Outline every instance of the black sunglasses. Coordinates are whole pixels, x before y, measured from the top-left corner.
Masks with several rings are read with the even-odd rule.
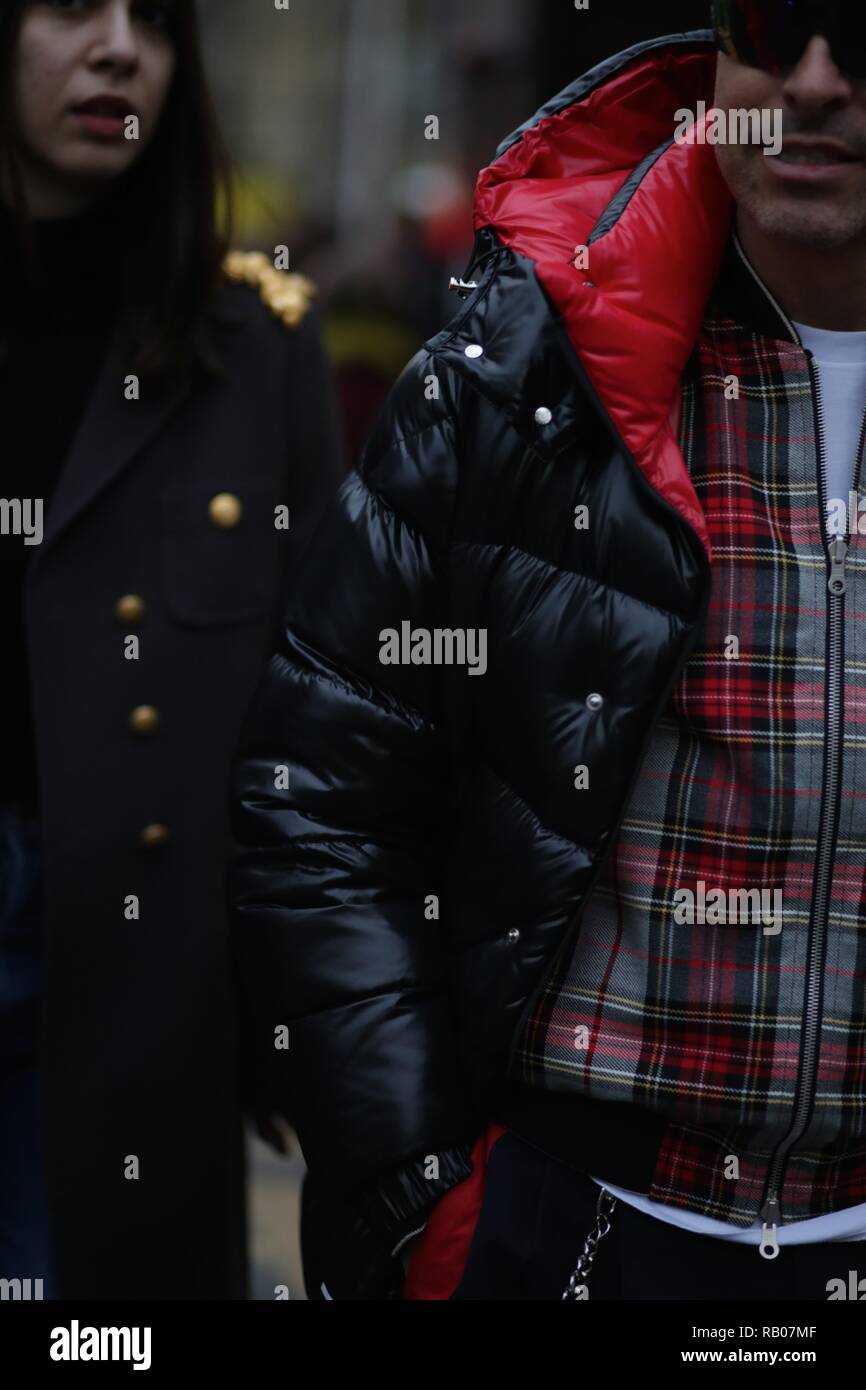
[[[795,66],[811,38],[817,33],[827,38],[836,64],[847,76],[858,79],[866,78],[866,0],[713,0],[712,14],[719,49],[742,63],[776,73]]]

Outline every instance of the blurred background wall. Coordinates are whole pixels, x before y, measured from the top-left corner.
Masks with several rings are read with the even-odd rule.
[[[276,245],[288,246],[291,267],[314,278],[336,376],[349,464],[354,463],[397,372],[428,336],[442,328],[458,307],[446,284],[466,267],[472,245],[471,203],[476,173],[493,159],[498,143],[552,96],[597,62],[641,39],[709,25],[710,0],[589,0],[584,9],[569,0],[290,0],[289,10],[277,10],[272,0],[201,0],[209,69],[228,145],[238,167],[236,245],[272,252]],[[297,1214],[303,1163],[299,1152],[282,1159],[251,1136],[253,1297],[271,1300],[275,1284],[288,1284],[293,1297],[304,1297],[298,1255]]]

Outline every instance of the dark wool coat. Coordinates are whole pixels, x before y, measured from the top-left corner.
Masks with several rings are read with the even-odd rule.
[[[251,692],[271,649],[290,568],[340,474],[331,390],[315,316],[289,328],[249,285],[225,283],[220,308],[232,321],[220,380],[192,369],[167,388],[142,383],[138,401],[124,398],[130,355],[120,332],[113,343],[66,464],[28,575],[26,605],[44,842],[46,900],[42,1062],[44,1132],[60,1298],[227,1298],[245,1295],[243,1161],[237,1023],[224,905],[224,873],[230,842],[226,804],[229,761]],[[289,506],[289,531],[275,527],[275,507]],[[141,642],[137,661],[123,657],[130,635]],[[138,1158],[138,1179],[126,1178],[129,1155]],[[138,918],[125,915],[130,895],[139,898]]]

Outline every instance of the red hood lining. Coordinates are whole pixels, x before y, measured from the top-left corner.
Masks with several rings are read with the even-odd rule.
[[[709,145],[671,143],[644,176],[612,228],[589,245],[588,270],[575,269],[575,247],[585,244],[605,209],[644,158],[674,134],[674,113],[703,99],[712,106],[716,52],[703,46],[655,49],[637,58],[564,110],[541,120],[478,176],[475,203],[475,229],[490,226],[502,243],[534,262],[536,276],[562,318],[567,334],[597,395],[646,478],[693,526],[710,555],[706,524],[673,430],[682,372],[695,341],[729,233],[733,202]]]

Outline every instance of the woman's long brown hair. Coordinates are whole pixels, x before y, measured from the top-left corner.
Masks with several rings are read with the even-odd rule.
[[[213,312],[230,231],[230,166],[204,71],[195,0],[175,0],[170,12],[170,32],[177,54],[173,81],[157,131],[141,159],[112,185],[122,201],[130,248],[130,272],[125,289],[125,316],[135,349],[135,368],[144,373],[170,371],[197,359],[217,371],[219,361]],[[29,0],[2,0],[0,7],[0,176],[9,193],[23,244],[27,244],[27,211],[22,183],[16,168],[16,135],[14,115],[14,76],[20,25]]]

